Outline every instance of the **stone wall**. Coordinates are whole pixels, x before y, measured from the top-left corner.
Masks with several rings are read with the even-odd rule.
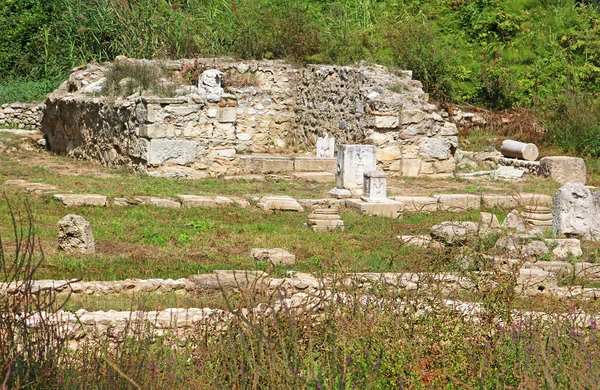
[[[110,64],[81,67],[74,70],[67,81],[47,98],[42,127],[52,151],[78,158],[96,160],[107,166],[128,165],[139,171],[175,177],[199,177],[229,175],[247,172],[247,161],[239,157],[249,154],[315,152],[316,139],[325,131],[336,137],[337,142],[375,144],[378,148],[378,161],[381,168],[391,173],[408,176],[429,175],[452,175],[455,165],[453,154],[457,145],[456,126],[444,120],[448,115],[429,103],[420,83],[411,79],[409,71],[396,76],[382,67],[347,67],[311,65],[304,69],[296,69],[282,61],[245,61],[226,59],[175,60],[162,65],[176,73],[193,67],[207,71],[201,74],[197,85],[177,86],[176,97],[161,97],[135,94],[118,98],[102,96]],[[213,84],[209,76],[218,76],[223,75],[223,88]],[[132,64],[154,62],[121,58],[116,61]]]
[[[19,129],[39,129],[42,115],[42,105],[15,103],[10,104],[3,104],[0,108],[0,126],[5,127],[11,127]]]
[[[378,146],[377,163],[383,170],[407,176],[432,175],[446,176],[453,173],[455,166],[454,151],[458,145],[457,129],[454,124],[446,121],[448,114],[427,101],[429,96],[423,91],[421,82],[411,79],[411,72],[405,71],[396,76],[382,67],[349,67],[309,65],[300,71],[297,86],[296,119],[292,135],[296,143],[306,147],[315,145],[317,137],[326,131],[335,136],[338,142],[357,144],[372,144]]]

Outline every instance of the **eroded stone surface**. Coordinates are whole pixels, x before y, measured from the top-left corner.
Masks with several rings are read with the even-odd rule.
[[[544,176],[549,177],[561,184],[568,183],[575,183],[586,184],[586,168],[584,160],[582,158],[563,156],[550,156],[548,157],[543,157],[540,161],[540,173]]]
[[[291,265],[295,264],[295,257],[296,256],[281,248],[252,248],[250,254],[252,258],[256,261],[264,261],[269,263],[273,265]]]
[[[553,215],[552,225],[554,232],[561,236],[590,239],[596,238],[600,238],[600,193],[593,193],[582,184],[568,183],[562,186],[554,196]]]
[[[107,202],[107,197],[102,195],[86,194],[55,194],[54,198],[60,201],[63,205],[67,207],[90,206],[106,206]]]
[[[58,223],[58,248],[63,251],[70,252],[77,252],[83,254],[91,254],[95,252],[95,244],[90,223],[80,216],[79,215],[69,214],[62,218]]]
[[[431,237],[436,240],[449,244],[456,244],[463,243],[470,239],[474,238],[477,234],[478,224],[473,222],[467,222],[445,221],[432,227],[430,233]]]

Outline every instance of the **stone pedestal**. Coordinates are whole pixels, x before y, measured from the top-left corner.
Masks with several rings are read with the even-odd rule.
[[[364,202],[381,203],[389,201],[387,197],[387,181],[385,173],[382,171],[374,171],[370,172],[366,172],[364,175],[363,190],[363,194],[361,198]]]
[[[343,221],[338,213],[337,209],[332,209],[330,208],[326,209],[321,208],[315,209],[312,213],[308,215],[308,220],[307,225],[311,227],[313,231],[317,232],[322,231],[344,230],[344,225]]]
[[[376,170],[376,147],[372,145],[338,145],[337,168],[337,187],[348,189],[362,189],[364,178],[364,173]]]

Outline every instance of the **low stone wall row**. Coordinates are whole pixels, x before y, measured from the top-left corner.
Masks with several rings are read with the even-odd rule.
[[[40,129],[42,116],[43,104],[31,104],[14,103],[10,104],[3,104],[0,108],[0,127],[10,127],[18,129]]]
[[[345,200],[327,198],[321,199],[295,199],[288,196],[276,195],[237,197],[190,195],[179,195],[175,198],[143,196],[123,198],[119,197],[109,200],[107,196],[88,194],[57,194],[53,196],[66,207],[87,206],[102,206],[154,205],[158,207],[171,208],[189,207],[210,208],[233,206],[246,208],[251,205],[250,201],[266,211],[275,210],[301,211],[318,207],[342,207],[353,200],[349,199]],[[524,206],[552,206],[552,197],[547,195],[533,194],[521,194],[517,196],[489,194],[482,195],[460,194],[439,194],[432,197],[414,196],[397,196],[392,198],[403,204],[404,211],[415,212],[456,211],[491,208],[511,209]]]
[[[428,289],[433,286],[441,287],[446,293],[475,288],[477,279],[485,280],[486,274],[474,271],[469,277],[458,273],[357,273],[342,275],[337,279],[330,276],[318,278],[311,274],[291,271],[291,276],[284,278],[274,278],[261,271],[227,270],[217,270],[212,273],[193,275],[187,278],[174,279],[129,279],[118,281],[38,280],[27,285],[19,281],[8,284],[0,284],[0,295],[14,295],[27,291],[34,293],[64,293],[100,296],[126,294],[132,295],[154,293],[200,294],[214,292],[227,292],[251,289],[271,291],[284,291],[288,297],[299,292],[315,294],[340,284],[360,288],[372,287],[376,283],[381,283],[386,286],[406,290]],[[591,280],[600,280],[600,264],[582,262],[573,264],[566,262],[538,261],[534,263],[525,261],[517,276],[518,291],[530,295],[546,293],[560,297],[573,297],[584,291],[588,294],[592,293],[594,297],[600,297],[600,289],[595,288],[587,289],[578,286],[570,287],[558,287],[556,275],[565,273]],[[511,269],[516,260],[504,259],[506,270]]]

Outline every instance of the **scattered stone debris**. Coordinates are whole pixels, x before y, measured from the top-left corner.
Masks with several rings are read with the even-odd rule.
[[[61,219],[58,223],[58,248],[63,251],[70,252],[78,252],[82,254],[93,254],[95,251],[95,244],[90,223],[80,216],[79,215],[69,214]]]
[[[444,247],[444,244],[441,242],[433,240],[432,237],[420,235],[416,236],[412,235],[402,235],[397,237],[407,245],[415,246],[425,248],[432,248],[439,249]]]

